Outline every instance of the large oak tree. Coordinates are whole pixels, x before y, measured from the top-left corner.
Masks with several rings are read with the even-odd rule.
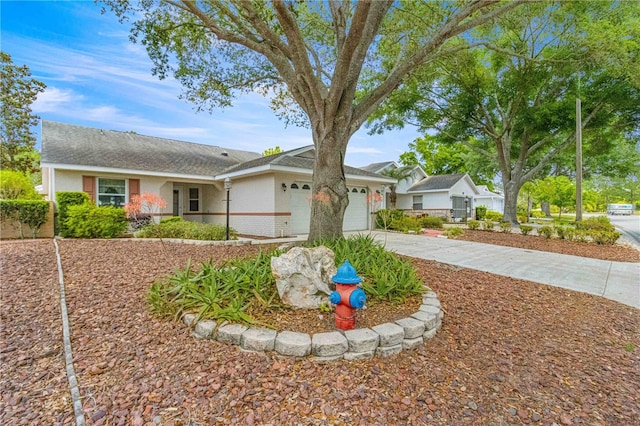
[[[348,201],[343,165],[347,145],[350,139],[386,97],[399,87],[412,72],[462,47],[456,39],[478,26],[487,23],[526,0],[395,1],[391,0],[361,1],[245,1],[241,0],[183,1],[176,0],[125,2],[115,0],[106,2],[120,17],[134,19],[132,38],[144,44],[155,65],[153,72],[161,77],[171,73],[185,86],[184,97],[204,108],[228,106],[238,92],[262,91],[271,95],[274,108],[289,121],[310,126],[315,148],[312,207],[309,240],[342,236],[343,217]]]

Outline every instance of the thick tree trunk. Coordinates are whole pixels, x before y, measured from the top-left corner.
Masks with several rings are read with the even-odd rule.
[[[504,207],[503,222],[509,222],[513,224],[518,224],[517,215],[517,199],[519,190],[521,185],[518,185],[516,182],[511,181],[503,183],[504,195]]]
[[[544,201],[546,202],[541,202],[541,211],[545,213],[546,217],[551,217],[550,206],[549,202]]]
[[[312,242],[319,240],[339,238],[343,236],[343,224],[344,214],[349,202],[344,170],[344,157],[348,140],[340,140],[343,135],[332,132],[322,139],[315,142],[316,151],[313,175],[310,233],[307,241]]]

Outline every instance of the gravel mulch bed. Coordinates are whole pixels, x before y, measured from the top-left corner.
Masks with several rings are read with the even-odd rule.
[[[629,245],[618,244],[612,245],[599,245],[589,242],[582,242],[562,240],[555,238],[547,239],[543,236],[531,235],[521,235],[518,230],[511,233],[505,233],[497,231],[469,230],[465,228],[463,236],[456,237],[461,240],[514,247],[573,255],[604,260],[624,262],[640,262],[640,251]]]
[[[207,425],[211,424],[276,425],[466,424],[487,425],[537,424],[640,425],[640,310],[599,297],[422,260],[412,260],[424,282],[437,292],[446,313],[441,331],[423,347],[385,359],[318,364],[308,359],[283,358],[274,353],[261,354],[241,352],[237,347],[193,338],[183,324],[157,319],[148,313],[144,296],[153,279],[185,265],[188,258],[196,262],[254,253],[255,246],[191,246],[154,242],[61,240],[75,366],[88,425]],[[17,349],[2,353],[0,424],[71,424],[72,409],[46,404],[68,394],[62,356],[59,308],[52,243],[48,241],[0,243],[2,262],[2,350],[15,345]],[[49,386],[46,396],[35,401],[18,393],[27,386],[40,390]],[[47,366],[34,360],[47,347],[56,347],[61,354],[41,359],[53,362]],[[13,368],[20,356],[35,358],[27,371]],[[51,371],[51,382],[31,384],[46,371]],[[18,413],[30,411],[38,416],[25,423]]]

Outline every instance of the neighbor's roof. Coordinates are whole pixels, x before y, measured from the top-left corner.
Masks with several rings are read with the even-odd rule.
[[[214,176],[235,165],[261,157],[260,153],[224,148],[220,147],[141,135],[133,133],[92,128],[42,120],[42,148],[41,163],[48,165],[67,165],[147,171],[185,175]]]
[[[454,186],[457,182],[464,178],[465,174],[451,174],[447,175],[437,175],[428,177],[418,182],[413,185],[407,190],[408,192],[429,191],[445,190],[449,189]]]

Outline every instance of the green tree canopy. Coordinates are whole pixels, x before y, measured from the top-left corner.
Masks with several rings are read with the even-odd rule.
[[[263,156],[268,156],[277,154],[283,152],[283,150],[279,147],[281,146],[276,145],[276,146],[271,148],[267,148],[263,153]]]
[[[470,44],[481,44],[487,48],[460,51],[440,60],[440,72],[416,73],[408,84],[391,95],[379,113],[375,131],[399,126],[406,120],[419,124],[424,130],[436,131],[439,139],[449,144],[462,144],[478,154],[499,171],[505,196],[505,220],[515,222],[518,191],[524,183],[548,173],[575,144],[575,98],[582,97],[583,113],[582,127],[587,150],[609,153],[616,143],[639,129],[640,117],[640,94],[633,74],[640,51],[640,45],[627,34],[638,34],[637,20],[640,13],[640,2],[542,2],[527,5],[498,19],[498,29],[489,35],[481,27],[466,41]],[[625,67],[608,62],[615,55],[623,55],[618,45],[612,54],[606,51],[605,46],[619,44],[626,46]]]
[[[144,44],[155,66],[153,72],[161,77],[173,74],[185,88],[183,96],[204,109],[230,105],[238,93],[260,91],[271,96],[273,106],[288,122],[310,126],[315,149],[309,241],[342,236],[344,212],[348,204],[348,194],[343,169],[347,145],[350,139],[386,97],[403,84],[404,80],[421,67],[429,66],[439,58],[465,47],[456,39],[479,26],[493,21],[497,16],[522,4],[524,0],[471,0],[426,2],[385,0],[369,1],[320,1],[308,2],[277,0],[267,1],[218,0],[214,1],[145,0],[124,2],[109,0],[107,4],[122,18],[133,20],[132,38]]]
[[[38,124],[38,117],[32,113],[31,105],[36,99],[39,93],[45,91],[45,84],[32,78],[29,69],[26,65],[20,66],[14,65],[10,55],[4,52],[0,52],[0,168],[20,171],[24,173],[30,173],[34,171],[33,159],[36,139],[30,128]]]

